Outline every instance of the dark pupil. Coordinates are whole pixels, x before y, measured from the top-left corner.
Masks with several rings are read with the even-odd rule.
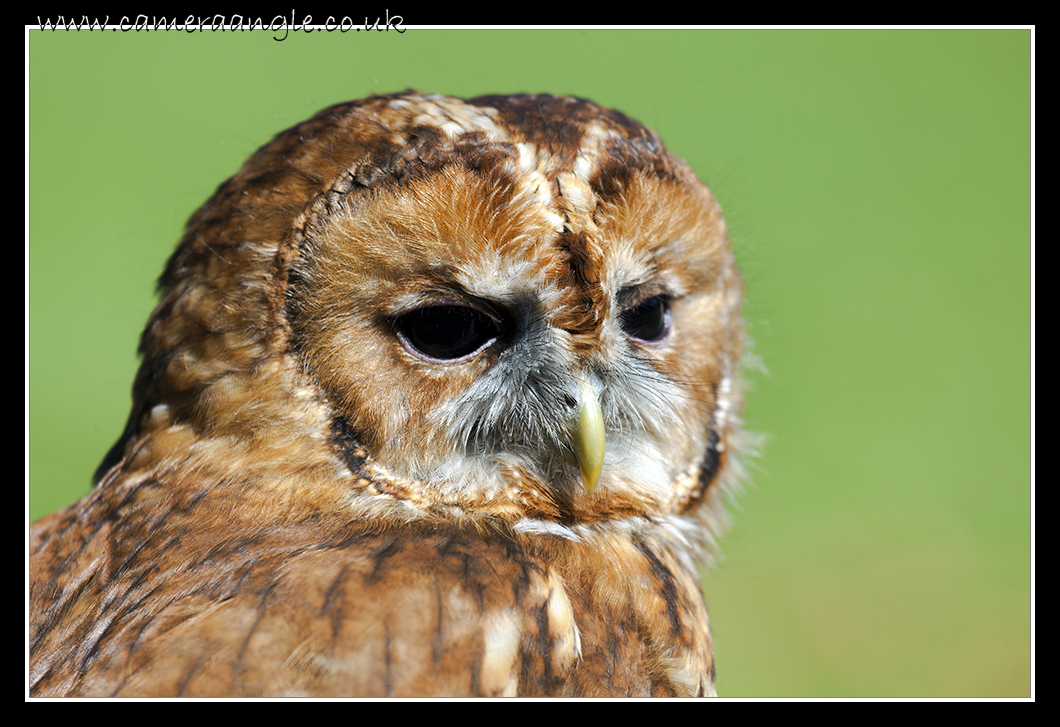
[[[664,338],[669,330],[669,308],[667,300],[662,297],[654,297],[624,312],[621,316],[621,324],[626,333],[632,337],[647,342],[657,342]]]
[[[489,317],[471,307],[452,305],[440,305],[420,309],[407,314],[398,319],[397,328],[411,347],[428,358],[443,360],[458,359],[473,353],[497,335],[497,326]]]

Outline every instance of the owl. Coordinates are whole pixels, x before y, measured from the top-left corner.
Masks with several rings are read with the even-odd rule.
[[[195,213],[159,281],[160,301],[142,333],[131,415],[86,497],[30,526],[30,693],[34,696],[434,696],[693,696],[714,694],[715,670],[708,616],[697,573],[725,522],[721,499],[738,481],[742,286],[718,203],[686,164],[667,150],[656,133],[614,110],[578,98],[541,95],[487,96],[465,100],[410,91],[335,105],[279,135],[260,149]]]

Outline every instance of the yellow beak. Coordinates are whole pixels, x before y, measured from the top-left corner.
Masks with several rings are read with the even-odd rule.
[[[605,450],[605,431],[601,411],[594,387],[584,378],[579,385],[576,405],[569,428],[570,444],[578,461],[585,493],[591,495],[599,480],[602,468]]]

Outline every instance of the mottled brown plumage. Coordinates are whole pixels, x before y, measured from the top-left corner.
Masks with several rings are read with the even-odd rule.
[[[160,281],[162,299],[143,334],[133,407],[126,429],[101,466],[93,493],[31,527],[31,694],[38,696],[676,696],[713,694],[714,668],[708,620],[694,565],[720,528],[720,497],[734,480],[739,432],[740,285],[718,205],[685,163],[668,153],[655,133],[616,112],[579,99],[544,96],[485,97],[466,101],[411,92],[337,105],[282,133],[256,153],[195,215]]]

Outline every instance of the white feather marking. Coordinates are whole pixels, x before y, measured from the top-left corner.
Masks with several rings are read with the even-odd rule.
[[[486,624],[484,630],[484,651],[480,676],[482,693],[493,696],[516,697],[518,687],[518,673],[517,664],[518,648],[521,638],[520,618],[513,609],[505,609],[488,613],[485,618]]]
[[[555,522],[542,520],[531,518],[524,518],[515,522],[512,529],[516,532],[522,533],[544,535],[552,535],[576,542],[582,542],[582,538],[569,527]]]

